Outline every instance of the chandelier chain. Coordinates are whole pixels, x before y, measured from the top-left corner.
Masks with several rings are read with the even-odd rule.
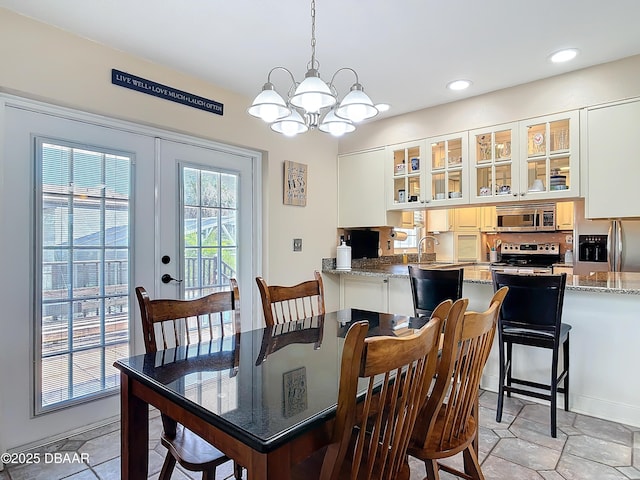
[[[315,14],[316,16],[315,7],[315,0],[312,0],[311,5],[311,18],[312,22],[311,39],[311,63],[310,68],[316,68],[315,51],[316,42],[315,31]]]

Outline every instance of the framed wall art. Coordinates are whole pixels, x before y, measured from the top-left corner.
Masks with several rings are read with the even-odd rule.
[[[288,418],[302,412],[307,409],[307,390],[306,367],[302,367],[283,374],[283,414],[285,418]]]
[[[308,166],[305,164],[288,161],[284,161],[284,191],[283,202],[285,205],[306,206],[307,192],[307,174]]]

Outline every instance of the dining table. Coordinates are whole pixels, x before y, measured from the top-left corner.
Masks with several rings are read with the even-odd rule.
[[[146,480],[148,476],[149,406],[153,406],[167,418],[182,425],[202,437],[247,470],[248,480],[289,479],[291,467],[328,443],[337,406],[341,357],[345,334],[352,323],[362,320],[369,321],[368,336],[385,335],[402,336],[421,328],[429,319],[425,317],[419,318],[355,309],[345,309],[305,319],[283,327],[278,325],[239,333],[212,341],[173,348],[117,360],[113,365],[120,370],[121,393],[121,480]],[[363,383],[362,394],[367,389]]]

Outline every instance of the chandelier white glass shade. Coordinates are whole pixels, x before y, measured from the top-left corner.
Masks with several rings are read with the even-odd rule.
[[[356,128],[354,124],[377,115],[379,111],[364,91],[355,70],[347,67],[336,70],[329,84],[323,81],[318,70],[319,64],[315,58],[315,0],[311,1],[312,34],[311,43],[313,53],[303,82],[296,82],[295,77],[287,68],[279,66],[274,68],[269,72],[267,82],[248,110],[249,114],[270,124],[272,130],[288,136],[292,136],[317,128],[323,132],[338,136],[351,132]],[[351,71],[355,77],[355,82],[351,87],[350,92],[338,103],[339,96],[334,84],[335,77],[342,71]],[[275,89],[271,81],[271,74],[277,70],[283,70],[289,75],[291,82],[286,101]]]

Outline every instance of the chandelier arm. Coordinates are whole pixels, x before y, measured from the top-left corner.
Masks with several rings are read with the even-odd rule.
[[[337,89],[335,89],[334,82],[335,79],[338,74],[339,73],[344,70],[351,71],[354,75],[356,79],[356,84],[359,84],[359,78],[357,73],[353,68],[347,67],[343,67],[339,69],[333,74],[333,75],[329,84],[329,87],[333,89],[337,92]]]

